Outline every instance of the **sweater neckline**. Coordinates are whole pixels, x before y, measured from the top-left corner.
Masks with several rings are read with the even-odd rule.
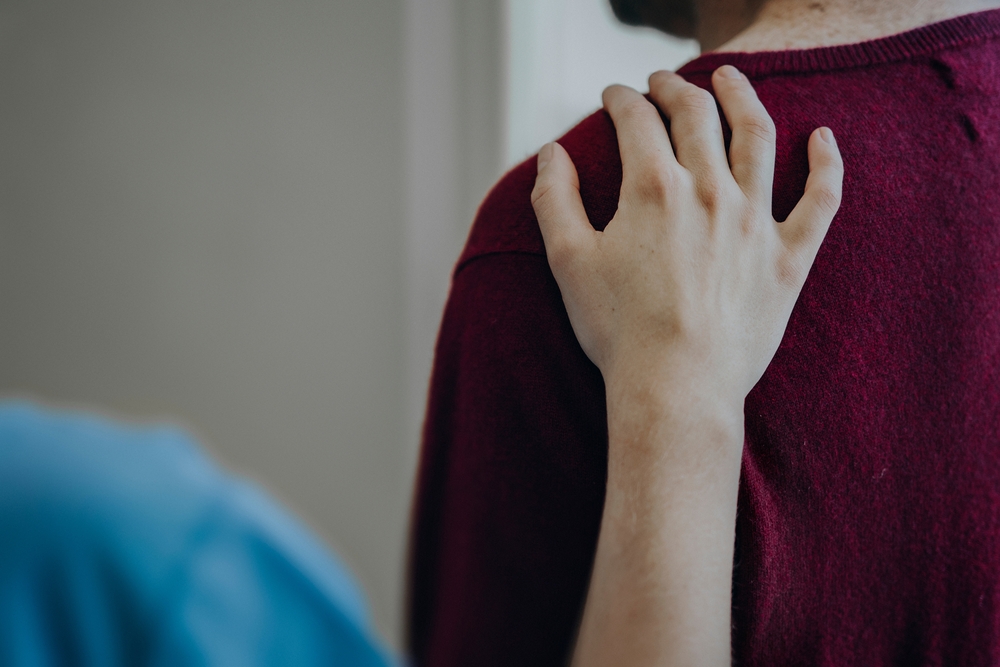
[[[924,56],[971,42],[1000,36],[1000,8],[963,15],[893,35],[859,43],[797,50],[750,52],[709,52],[689,62],[678,70],[678,74],[707,73],[725,64],[731,64],[749,77],[782,74],[813,72],[870,66]]]

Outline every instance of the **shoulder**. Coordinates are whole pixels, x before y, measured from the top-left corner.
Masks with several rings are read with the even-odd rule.
[[[481,205],[474,222],[465,248],[460,258],[457,271],[474,258],[495,253],[511,252],[545,255],[544,246],[531,203],[530,197],[536,174],[536,158],[533,156],[511,170],[494,186]],[[621,165],[616,133],[612,121],[605,111],[599,110],[586,118],[558,140],[572,158],[579,174],[583,203],[593,225],[598,229],[603,229],[616,212],[621,180]]]
[[[194,533],[196,537],[171,583],[171,596],[165,600],[159,650],[165,664],[348,664],[359,667],[386,667],[393,662],[373,631],[364,596],[348,569],[305,525],[254,484],[231,477],[219,501]]]
[[[46,511],[69,507],[88,512],[100,508],[105,515],[110,507],[120,507],[115,520],[128,522],[130,507],[157,505],[165,499],[184,499],[171,505],[175,514],[196,514],[207,500],[213,486],[218,483],[219,473],[190,437],[180,429],[161,425],[130,425],[105,418],[91,412],[55,410],[24,402],[0,402],[0,505],[6,515],[16,511]],[[118,503],[126,497],[130,502]]]
[[[55,626],[56,608],[75,610],[74,623],[87,617],[109,632],[95,632],[89,641],[111,652],[121,649],[120,642],[145,647],[171,664],[256,664],[280,656],[299,655],[299,664],[319,664],[352,655],[357,665],[388,664],[372,634],[363,595],[348,572],[311,531],[255,485],[225,472],[182,430],[164,426],[131,426],[84,412],[54,411],[26,403],[0,403],[0,619],[19,608],[38,607],[37,628],[69,651],[72,642]]]
[[[53,650],[65,651],[81,664],[116,664],[140,660],[136,652],[147,646],[162,621],[162,596],[191,542],[192,531],[211,504],[211,492],[219,475],[189,437],[175,428],[126,425],[87,412],[55,410],[24,402],[0,402],[0,636],[11,631],[9,623],[23,608],[36,611],[22,619],[27,651],[32,637],[43,637]],[[86,651],[78,646],[68,627],[89,627]],[[88,661],[83,653],[107,657]],[[0,641],[0,663],[5,648]]]
[[[174,427],[126,425],[88,412],[55,410],[28,403],[0,403],[0,559],[4,564],[0,577],[25,577],[42,581],[60,571],[73,570],[79,578],[99,582],[108,571],[126,588],[135,613],[154,613],[160,588],[183,559],[194,532],[216,499],[223,476],[189,436]]]

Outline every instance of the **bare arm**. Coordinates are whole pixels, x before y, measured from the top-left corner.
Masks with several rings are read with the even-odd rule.
[[[776,352],[796,300],[839,203],[843,167],[832,134],[825,128],[815,131],[809,140],[810,175],[803,198],[785,223],[776,223],[770,214],[774,153],[774,127],[747,80],[729,66],[715,73],[712,85],[734,132],[728,160],[712,96],[666,71],[650,77],[651,96],[672,122],[669,137],[655,108],[634,90],[618,86],[605,90],[605,105],[616,125],[623,162],[623,181],[618,212],[603,233],[594,231],[584,212],[573,162],[561,147],[552,143],[541,151],[533,201],[551,265],[581,347],[604,374],[607,391],[609,444],[607,493],[592,578],[573,660],[577,667],[604,665],[726,665],[730,663],[730,604],[736,500],[743,441],[743,401]]]

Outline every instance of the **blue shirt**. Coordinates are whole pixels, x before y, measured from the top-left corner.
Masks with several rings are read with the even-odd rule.
[[[346,667],[385,667],[392,662],[374,638],[363,597],[347,571],[303,525],[253,485],[223,472],[184,434],[172,428],[123,426],[85,413],[55,413],[24,403],[0,403],[0,665],[6,667],[151,665],[342,665]]]

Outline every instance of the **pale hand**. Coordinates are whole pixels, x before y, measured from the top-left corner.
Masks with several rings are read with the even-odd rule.
[[[775,128],[748,81],[732,67],[722,67],[711,82],[733,132],[728,162],[713,96],[667,71],[650,77],[651,97],[670,120],[670,137],[655,108],[637,92],[620,86],[607,89],[604,100],[618,133],[624,174],[618,210],[603,233],[594,231],[582,206],[576,170],[563,147],[551,143],[539,154],[537,182],[532,197],[550,263],[580,344],[605,377],[609,442],[606,495],[597,550],[572,664],[576,667],[659,665],[719,666],[731,664],[731,589],[738,484],[743,441],[743,401],[776,352],[795,302],[841,199],[842,162],[831,132],[821,127],[809,139],[810,172],[804,196],[786,221],[778,224],[770,214],[775,145]]]
[[[537,179],[532,198],[551,268],[560,288],[574,330],[587,356],[600,368],[606,380],[643,373],[668,373],[688,390],[703,392],[739,405],[763,373],[778,348],[793,307],[840,201],[843,166],[832,132],[825,127],[812,132],[808,145],[810,172],[803,197],[785,222],[777,223],[770,212],[775,149],[775,127],[746,77],[727,65],[714,73],[713,88],[733,132],[728,161],[715,102],[710,94],[670,72],[658,72],[650,78],[650,96],[670,120],[670,137],[655,107],[634,89],[614,85],[604,92],[604,104],[616,126],[622,159],[623,179],[617,213],[603,232],[594,231],[581,203],[577,173],[568,153],[558,144],[547,144],[539,154]]]

